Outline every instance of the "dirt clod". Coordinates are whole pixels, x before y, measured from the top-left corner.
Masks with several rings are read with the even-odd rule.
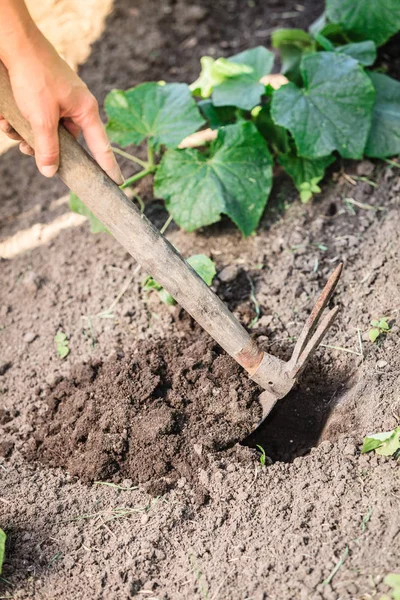
[[[220,349],[197,328],[195,339],[170,339],[166,341],[144,343],[137,354],[112,359],[107,362],[86,364],[75,368],[70,378],[58,382],[49,393],[47,400],[48,412],[34,418],[35,438],[30,447],[29,457],[52,466],[61,466],[85,481],[129,477],[135,483],[147,483],[157,493],[174,484],[181,478],[192,480],[198,468],[207,465],[207,454],[226,449],[245,438],[262,415],[257,400],[259,390],[229,356],[222,355]]]

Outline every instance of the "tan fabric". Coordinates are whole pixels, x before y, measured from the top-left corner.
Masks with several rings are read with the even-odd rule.
[[[113,0],[25,0],[32,17],[45,36],[49,39],[63,58],[75,69],[87,59],[91,50],[91,46],[101,35],[104,29],[106,18],[112,9]],[[1,133],[0,138],[0,154],[16,144]]]

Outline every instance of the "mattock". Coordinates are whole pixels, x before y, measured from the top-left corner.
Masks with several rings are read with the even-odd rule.
[[[299,375],[336,316],[338,308],[331,310],[322,319],[322,314],[333,293],[341,273],[342,265],[338,266],[329,279],[306,324],[297,342],[291,360],[285,362],[261,350],[249,334],[218,297],[205,283],[167,240],[136,208],[123,192],[105,173],[61,124],[59,130],[60,152],[60,165],[58,174],[63,181],[85,204],[147,272],[171,294],[175,299],[216,341],[230,355],[248,372],[249,376],[265,390],[260,397],[264,420],[277,401],[285,396],[293,387]],[[21,114],[14,100],[7,71],[0,61],[0,113],[28,144],[34,148],[34,137],[29,123]]]

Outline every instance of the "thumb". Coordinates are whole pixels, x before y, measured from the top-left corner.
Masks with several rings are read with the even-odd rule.
[[[40,172],[46,177],[53,177],[57,172],[59,165],[59,150],[58,127],[58,119],[35,119],[31,124],[34,136],[34,147],[37,166]]]

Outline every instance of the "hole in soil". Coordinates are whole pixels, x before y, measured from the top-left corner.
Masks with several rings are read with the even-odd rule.
[[[327,216],[328,216],[332,217],[336,215],[338,211],[337,206],[335,202],[331,202],[328,207],[326,212]]]
[[[306,454],[310,449],[318,444],[324,428],[331,413],[340,399],[347,392],[349,374],[339,371],[333,372],[327,368],[323,368],[314,361],[308,367],[302,376],[299,385],[284,398],[277,403],[263,424],[242,443],[247,446],[254,447],[260,444],[265,450],[266,454],[276,461],[291,462],[294,458]]]

